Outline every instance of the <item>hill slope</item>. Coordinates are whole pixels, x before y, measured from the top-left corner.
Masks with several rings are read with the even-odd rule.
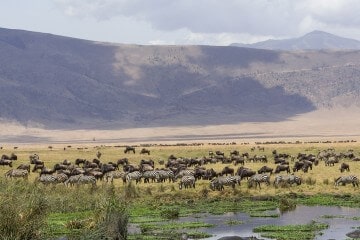
[[[232,46],[254,48],[260,49],[279,50],[308,50],[337,49],[337,50],[344,49],[360,49],[360,41],[352,39],[340,37],[332,34],[320,31],[313,31],[303,36],[298,38],[278,40],[268,40],[252,44],[245,44],[237,43],[231,44]]]
[[[233,47],[187,46],[147,46],[114,44],[94,42],[40,33],[5,29],[0,29],[0,97],[0,118],[7,120],[15,120],[23,124],[39,123],[48,128],[121,128],[151,126],[194,125],[220,124],[255,121],[282,121],[297,114],[310,112],[318,108],[330,108],[340,106],[360,105],[359,94],[360,88],[359,69],[360,51],[333,51],[283,52]]]

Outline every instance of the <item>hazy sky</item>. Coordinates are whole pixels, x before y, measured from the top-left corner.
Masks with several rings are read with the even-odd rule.
[[[360,40],[360,0],[0,0],[0,27],[44,32],[85,39],[121,43],[150,44],[190,44],[227,45],[234,42],[250,43],[271,38],[278,39],[300,36],[314,30],[321,30],[342,36]]]

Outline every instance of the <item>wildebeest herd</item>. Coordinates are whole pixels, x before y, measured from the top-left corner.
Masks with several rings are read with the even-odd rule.
[[[179,189],[195,188],[198,180],[208,181],[209,189],[221,191],[227,187],[234,188],[243,181],[247,180],[247,186],[261,189],[262,184],[278,187],[289,187],[302,184],[304,180],[299,176],[298,172],[308,173],[321,164],[325,167],[332,167],[338,164],[340,173],[350,172],[350,164],[357,164],[358,159],[352,150],[342,153],[338,153],[333,149],[326,149],[314,154],[299,153],[295,156],[273,150],[271,156],[252,154],[246,152],[242,153],[237,150],[230,151],[229,155],[219,150],[209,151],[207,156],[195,157],[177,157],[172,154],[165,160],[142,159],[136,164],[130,163],[129,158],[120,158],[114,162],[99,160],[103,155],[99,150],[96,154],[96,158],[89,160],[82,158],[78,158],[72,161],[66,159],[55,164],[51,167],[47,166],[38,154],[30,154],[29,163],[21,164],[13,169],[13,162],[17,160],[17,156],[13,153],[9,156],[4,154],[1,158],[0,165],[11,167],[5,174],[5,178],[20,178],[27,179],[30,174],[37,174],[35,181],[46,185],[53,184],[62,184],[69,186],[84,184],[96,185],[99,180],[110,183],[119,178],[124,184],[133,182],[137,183],[162,183],[166,182],[173,183],[177,182]],[[334,178],[334,186],[350,184],[359,187],[359,179],[354,175],[344,175]],[[250,162],[263,164],[259,169],[252,169],[246,166]],[[136,154],[136,148],[128,146],[124,149],[125,154],[131,153]],[[138,153],[150,155],[150,150],[144,148]],[[215,170],[215,163],[225,165],[219,170]],[[264,152],[264,147],[258,147],[259,151]],[[251,152],[255,152],[256,148],[251,148]]]

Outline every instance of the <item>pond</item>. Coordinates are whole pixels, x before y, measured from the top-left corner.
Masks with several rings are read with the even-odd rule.
[[[214,235],[206,240],[215,240],[225,236],[233,236],[248,237],[252,236],[257,238],[266,239],[258,233],[253,233],[253,229],[258,226],[272,224],[276,225],[305,224],[311,223],[312,220],[323,223],[329,224],[329,228],[321,231],[323,235],[317,235],[316,240],[339,239],[350,239],[345,235],[360,226],[360,209],[344,207],[312,206],[297,206],[295,210],[280,214],[279,210],[272,211],[281,215],[277,218],[261,217],[251,217],[244,213],[228,213],[221,215],[199,214],[195,216],[180,218],[179,221],[200,221],[213,224],[216,226],[212,228],[204,228],[200,230]]]

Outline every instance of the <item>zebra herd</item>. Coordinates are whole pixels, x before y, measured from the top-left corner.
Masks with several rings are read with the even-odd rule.
[[[294,185],[301,185],[303,181],[301,177],[295,175],[300,169],[305,173],[310,170],[315,166],[319,164],[318,160],[323,159],[326,166],[332,166],[338,162],[338,157],[331,154],[327,155],[315,156],[311,154],[299,154],[293,168],[290,168],[288,159],[291,155],[273,153],[275,165],[277,163],[275,170],[265,165],[257,171],[244,167],[245,163],[250,161],[267,163],[268,159],[265,155],[252,157],[246,153],[242,154],[238,151],[232,151],[230,154],[230,161],[226,158],[224,152],[215,151],[215,155],[212,151],[208,153],[215,158],[178,158],[173,155],[169,156],[168,161],[158,164],[166,166],[162,169],[156,168],[153,160],[141,160],[138,165],[134,165],[130,164],[127,158],[120,159],[116,162],[103,163],[98,159],[94,159],[90,161],[83,159],[76,159],[74,164],[67,160],[56,164],[53,168],[49,169],[45,167],[44,162],[40,160],[37,154],[29,155],[31,165],[34,165],[32,172],[36,172],[40,171],[36,181],[45,185],[54,184],[63,184],[68,187],[87,184],[95,187],[98,180],[103,180],[112,183],[117,179],[122,180],[124,184],[134,182],[138,184],[142,182],[146,184],[151,183],[163,183],[167,181],[171,183],[177,182],[179,189],[195,188],[197,180],[206,180],[210,189],[214,191],[222,191],[227,187],[234,188],[242,183],[240,182],[247,178],[247,186],[250,188],[260,189],[263,184],[270,186],[271,182],[270,178],[273,173],[277,174],[274,178],[272,185],[276,187],[290,187]],[[30,172],[30,165],[28,164],[20,164],[17,169],[11,169],[5,173],[5,178],[17,178],[28,179]],[[345,185],[351,183],[354,187],[359,185],[359,179],[354,175],[338,177],[335,181],[335,186]],[[241,166],[235,169],[228,165],[224,167],[221,171],[216,171],[211,168],[205,168],[204,165],[219,162],[225,164],[233,163],[235,165],[240,164]],[[351,171],[348,163],[342,163],[340,167],[340,171]],[[135,152],[135,148],[127,147],[124,152]],[[142,153],[151,154],[146,149],[142,149]],[[284,171],[288,175],[279,175]],[[291,157],[291,161],[294,161],[295,157]],[[101,156],[98,151],[97,157]],[[118,167],[122,166],[122,170]]]

